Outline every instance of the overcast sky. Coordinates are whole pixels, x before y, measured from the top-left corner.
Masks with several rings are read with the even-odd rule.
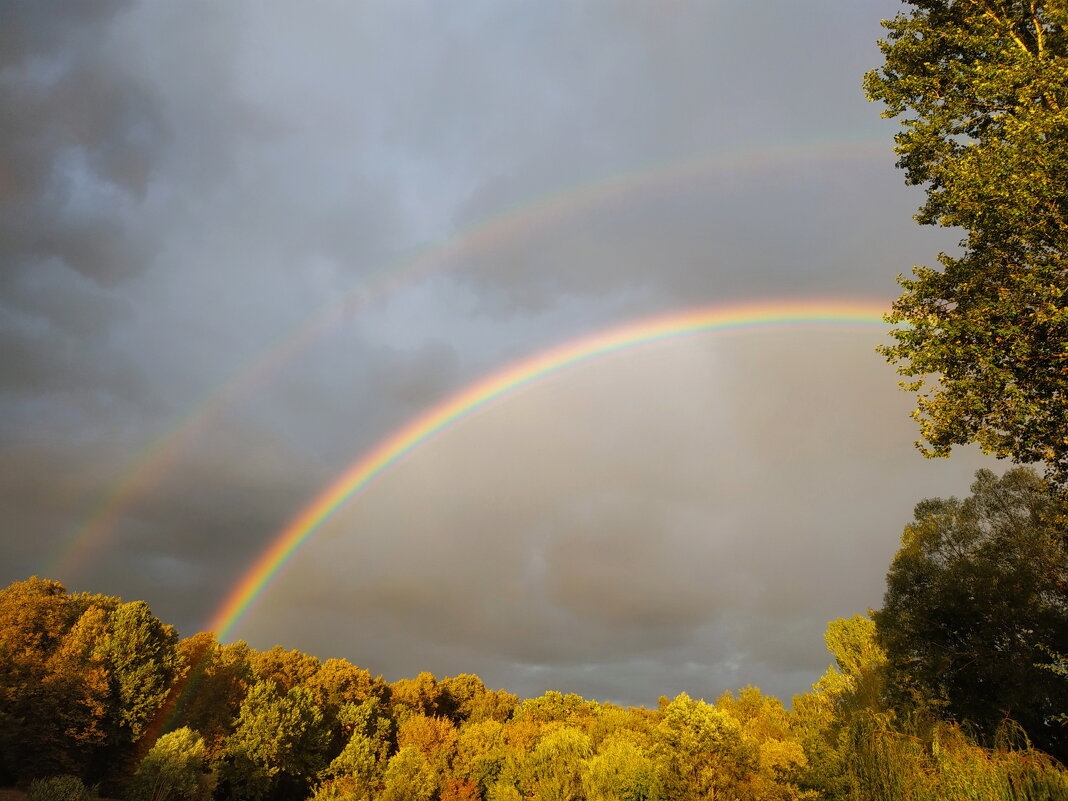
[[[478,378],[537,351],[613,325],[685,308],[774,299],[852,298],[890,303],[897,275],[955,245],[958,233],[920,228],[910,219],[923,197],[893,166],[893,124],[862,96],[861,74],[878,64],[879,20],[898,12],[895,0],[661,0],[278,1],[8,0],[0,11],[0,582],[47,574],[77,589],[145,600],[186,636],[202,628],[264,547],[336,474],[401,425]],[[469,671],[523,696],[556,689],[638,705],[683,691],[700,698],[753,683],[786,699],[815,682],[830,660],[821,640],[826,621],[880,605],[885,570],[917,500],[965,493],[980,459],[973,452],[930,463],[915,451],[909,399],[874,349],[882,334],[874,330],[693,336],[592,361],[495,403],[409,454],[322,527],[256,602],[231,637],[346,658],[391,680],[429,670],[440,676]]]

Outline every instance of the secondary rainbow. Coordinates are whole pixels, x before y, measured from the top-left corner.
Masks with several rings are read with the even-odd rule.
[[[461,265],[465,257],[617,199],[650,192],[677,188],[681,183],[804,159],[871,159],[885,157],[887,145],[881,137],[857,136],[834,139],[773,144],[716,154],[704,154],[665,164],[656,164],[574,185],[504,210],[444,241],[422,249],[410,258],[377,271],[335,301],[286,333],[179,417],[146,448],[138,453],[95,501],[79,525],[70,532],[42,573],[66,579],[108,540],[126,512],[140,495],[157,485],[182,454],[184,447],[205,431],[229,404],[256,388],[314,342],[321,333],[332,324],[362,312],[389,293],[434,274]]]
[[[882,318],[887,306],[873,301],[796,301],[695,309],[642,320],[590,335],[539,353],[493,373],[462,390],[405,424],[359,457],[277,534],[227,597],[208,625],[222,641],[300,546],[347,501],[398,460],[441,431],[479,409],[535,381],[590,360],[629,348],[698,333],[721,333],[763,329],[829,328],[834,329],[889,328]]]

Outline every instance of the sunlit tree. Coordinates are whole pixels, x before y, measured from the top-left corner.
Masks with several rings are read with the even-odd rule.
[[[667,797],[680,801],[688,801],[735,794],[756,767],[756,751],[744,742],[740,723],[730,715],[702,701],[694,700],[683,692],[664,707],[662,720],[656,728],[658,762]]]
[[[326,765],[324,753],[329,741],[329,732],[309,690],[299,685],[283,693],[275,682],[269,679],[255,683],[242,703],[235,731],[225,740],[219,771],[220,780],[225,783],[225,790],[232,797],[256,801],[281,788],[293,794],[304,793],[312,781]]]
[[[1023,462],[1045,461],[1060,484],[1068,483],[1068,194],[1068,7],[1063,0],[912,0],[904,12],[884,23],[889,33],[880,44],[886,63],[864,77],[868,97],[886,104],[885,116],[902,118],[896,149],[908,183],[926,186],[927,198],[916,218],[920,223],[957,227],[965,231],[960,255],[939,255],[940,269],[916,266],[912,279],[899,279],[904,290],[888,319],[901,325],[885,353],[911,381],[907,386],[919,393],[917,413],[927,455],[946,455],[954,445],[977,442],[987,451]]]
[[[160,737],[140,764],[125,794],[126,801],[210,801],[215,783],[214,778],[209,769],[208,751],[203,739],[198,733],[183,727]]]

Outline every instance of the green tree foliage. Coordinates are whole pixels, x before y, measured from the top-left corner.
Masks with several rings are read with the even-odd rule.
[[[855,716],[848,729],[849,772],[851,785],[847,801],[1015,801],[1056,801],[1068,797],[1068,774],[1047,755],[1027,749],[1015,749],[1004,745],[989,749],[978,746],[966,736],[956,724],[939,723],[929,727],[891,727],[884,716],[867,714]]]
[[[582,776],[582,785],[588,801],[662,801],[664,797],[660,777],[653,759],[632,734],[624,730],[620,734],[607,738],[593,757],[587,760],[585,770]]]
[[[102,666],[107,684],[106,716],[104,722],[108,741],[95,752],[91,775],[101,781],[103,792],[115,794],[130,777],[164,722],[165,704],[181,665],[176,647],[178,638],[174,628],[157,620],[143,600],[118,604],[108,615],[102,626],[91,626],[92,656]],[[86,620],[88,612],[79,622]]]
[[[539,697],[523,701],[514,712],[516,720],[540,723],[558,722],[570,724],[583,729],[589,728],[600,712],[599,707],[595,702],[587,701],[575,693],[562,694],[557,691],[550,691]]]
[[[28,786],[26,795],[27,801],[89,801],[93,796],[92,792],[79,777],[67,774],[60,774],[32,781]]]
[[[438,791],[440,778],[434,767],[425,755],[415,747],[406,747],[399,750],[390,760],[383,778],[383,790],[379,797],[383,801],[430,801]]]
[[[855,615],[850,618],[841,618],[829,622],[825,635],[826,645],[835,660],[835,666],[830,667],[820,680],[818,687],[840,711],[850,712],[860,709],[877,709],[881,706],[887,657],[885,650],[879,642],[876,624],[872,619],[861,615]]]
[[[523,801],[523,797],[514,786],[504,782],[498,782],[491,787],[486,797],[486,801]]]
[[[1018,721],[1038,746],[1062,758],[1068,756],[1068,731],[1050,720],[1068,708],[1068,693],[1061,678],[1041,667],[1049,650],[1068,651],[1068,567],[1063,529],[1052,523],[1063,510],[1030,468],[1015,468],[999,478],[987,470],[978,471],[969,499],[929,499],[916,506],[915,521],[907,527],[889,572],[883,608],[874,614],[880,638],[888,653],[889,678],[895,699],[910,706],[935,705],[957,720],[966,720],[990,736],[1006,716]]]
[[[409,801],[656,801],[718,798],[739,801],[868,801],[875,798],[933,801],[948,798],[1063,799],[1066,774],[1054,761],[1020,742],[982,749],[956,725],[886,706],[888,661],[872,621],[859,615],[829,624],[826,640],[836,662],[810,693],[795,698],[792,712],[753,686],[721,697],[715,706],[681,695],[655,709],[617,707],[553,691],[519,704],[514,694],[488,690],[476,675],[437,679],[428,673],[389,685],[343,660],[320,660],[278,647],[260,654],[243,643],[221,646],[207,633],[174,643],[172,630],[151,616],[145,605],[102,596],[70,595],[56,583],[32,579],[0,591],[0,734],[7,781],[67,772],[70,788],[101,780],[107,795],[136,801],[298,801]],[[1041,647],[1041,674],[1064,685],[1055,639]],[[998,513],[1012,517],[1015,495],[1002,492]],[[1060,509],[1044,495],[1043,508]]]
[[[400,749],[411,747],[421,752],[434,766],[438,772],[444,774],[449,768],[458,736],[456,728],[449,719],[440,717],[414,714],[408,717],[400,724],[397,734],[397,744]]]
[[[456,746],[456,755],[453,766],[455,776],[461,780],[473,783],[480,793],[486,795],[497,781],[509,759],[509,750],[504,737],[504,725],[496,720],[489,719],[468,723],[459,730]]]
[[[716,708],[729,714],[741,724],[743,742],[756,753],[756,765],[746,782],[746,794],[755,801],[791,801],[805,797],[800,785],[808,765],[805,752],[794,731],[793,718],[778,699],[762,694],[758,687],[749,686],[740,691],[737,698],[729,692],[717,700]]]
[[[459,724],[471,718],[473,713],[482,706],[481,702],[488,693],[486,686],[479,677],[468,674],[461,674],[454,677],[447,677],[438,682],[440,713],[449,718],[455,723]]]
[[[813,687],[813,692],[793,697],[792,730],[805,755],[805,765],[797,787],[818,793],[822,798],[837,799],[850,797],[851,779],[847,764],[852,758],[848,743],[848,728],[857,716],[885,715],[883,691],[887,657],[885,651],[878,643],[875,623],[867,617],[856,615],[828,623],[824,642],[835,661]]]
[[[518,695],[499,689],[476,696],[473,700],[467,721],[472,723],[487,720],[492,720],[503,723],[513,716],[520,702]]]
[[[524,760],[521,771],[521,782],[528,794],[545,801],[572,801],[581,798],[581,781],[585,760],[591,756],[592,749],[589,737],[578,729],[568,726],[550,729],[540,738]]]
[[[348,732],[348,739],[343,748],[321,775],[324,780],[316,790],[315,799],[344,798],[359,801],[372,798],[377,793],[390,754],[394,748],[396,726],[384,704],[374,695],[359,704],[346,704],[339,713],[338,720],[344,732]]]
[[[183,727],[160,737],[142,761],[132,779],[125,795],[127,801],[210,801],[215,784],[214,777],[210,772],[207,747],[204,740],[198,733]]]
[[[360,704],[371,698],[387,701],[390,694],[389,685],[385,683],[381,677],[373,678],[369,671],[358,667],[342,659],[328,659],[321,663],[316,671],[309,676],[302,683],[315,693],[318,704],[328,714],[336,714],[345,704]]]
[[[305,792],[312,781],[326,765],[324,755],[329,739],[329,732],[308,688],[297,686],[284,693],[272,679],[254,683],[242,704],[235,729],[225,742],[219,776],[230,796],[242,799],[262,799],[274,793],[295,794]]]
[[[220,752],[225,737],[230,734],[242,701],[254,679],[250,660],[251,651],[244,642],[222,645],[216,642],[212,634],[205,632],[180,641],[177,648],[181,666],[179,670],[180,679],[172,686],[169,726],[173,729],[188,727],[200,733],[212,758]]]
[[[11,585],[0,593],[0,694],[5,702],[0,723],[4,769],[19,780],[66,771],[104,781],[107,789],[132,769],[136,743],[156,718],[169,692],[178,663],[175,632],[153,616],[144,601],[125,604],[114,598],[84,594],[69,595],[60,584],[35,578]]]
[[[361,732],[354,732],[342,751],[331,763],[323,775],[325,780],[317,789],[314,797],[319,800],[337,797],[359,800],[372,798],[379,787],[385,765],[378,748],[378,743],[372,738]]]
[[[299,685],[306,685],[312,677],[321,671],[320,660],[295,649],[286,651],[279,644],[271,649],[263,652],[251,652],[250,657],[254,673],[261,680],[272,680],[285,692]]]
[[[436,715],[438,711],[440,692],[436,678],[432,673],[424,671],[414,678],[410,679],[401,679],[391,685],[391,699],[396,717],[400,720],[410,714]]]
[[[178,639],[173,627],[164,624],[154,617],[144,601],[120,604],[108,617],[106,629],[96,645],[95,653],[107,667],[110,691],[112,696],[112,723],[128,733],[131,740],[139,738],[156,716],[167,696],[179,663],[176,647]]]
[[[904,291],[887,319],[904,326],[893,332],[897,342],[883,351],[913,382],[905,385],[919,393],[916,415],[928,455],[946,455],[953,445],[976,441],[987,451],[1023,462],[1045,461],[1060,484],[1068,480],[1068,195],[1068,5],[1063,0],[910,0],[910,11],[883,23],[890,33],[880,44],[886,63],[864,77],[868,98],[886,103],[885,116],[903,118],[896,149],[909,183],[926,185],[927,197],[916,218],[921,223],[960,227],[967,231],[960,256],[939,255],[941,270],[917,266],[912,279],[899,279]]]
[[[664,788],[668,797],[682,801],[737,795],[740,787],[756,766],[756,753],[744,743],[740,723],[729,714],[683,693],[664,707],[662,719],[655,730],[661,774],[664,780]]]

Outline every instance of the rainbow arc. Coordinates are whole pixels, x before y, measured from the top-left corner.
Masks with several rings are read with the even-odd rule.
[[[808,329],[852,330],[889,327],[884,321],[885,305],[868,300],[812,300],[751,304],[694,309],[646,319],[589,335],[541,352],[492,373],[452,395],[405,424],[356,459],[282,529],[277,533],[228,595],[207,626],[223,641],[294,554],[344,505],[372,483],[374,479],[424,443],[485,406],[498,401],[535,382],[590,361],[633,348],[697,334],[722,334],[761,330],[798,331]]]

